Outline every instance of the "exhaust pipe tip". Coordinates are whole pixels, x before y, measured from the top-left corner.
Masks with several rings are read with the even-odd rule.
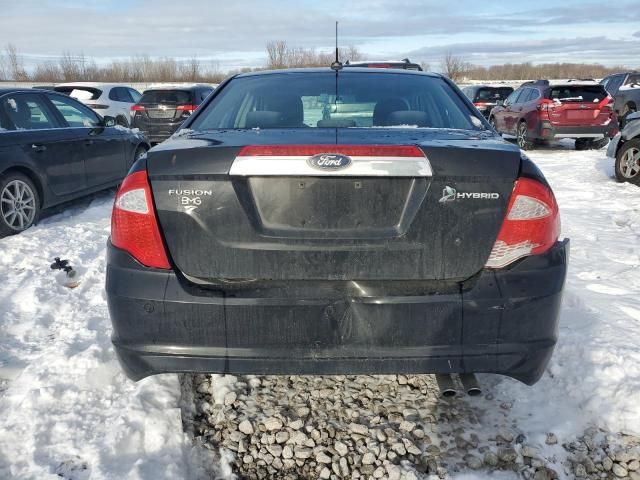
[[[468,374],[461,374],[460,379],[466,391],[468,396],[479,396],[483,393],[476,378],[474,373]]]
[[[452,376],[448,374],[436,374],[436,380],[442,396],[446,398],[450,398],[455,397],[458,393]]]

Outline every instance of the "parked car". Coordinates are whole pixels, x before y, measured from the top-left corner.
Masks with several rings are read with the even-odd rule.
[[[486,118],[489,118],[490,113],[493,108],[504,101],[514,90],[514,88],[506,85],[498,84],[495,85],[487,84],[475,85],[465,87],[461,90],[473,103]]]
[[[101,115],[114,117],[118,125],[128,127],[131,122],[131,107],[140,100],[141,94],[135,89],[125,85],[89,82],[76,82],[72,83],[61,84],[54,87],[55,91],[66,94],[80,101]]]
[[[0,237],[23,231],[35,223],[42,209],[100,190],[112,187],[121,182],[129,168],[149,147],[143,136],[115,126],[114,117],[102,117],[75,99],[56,92],[13,88],[2,88],[0,92]]]
[[[635,112],[628,115],[626,125],[621,132],[616,135],[609,145],[607,152],[607,156],[615,160],[615,175],[617,180],[621,182],[627,181],[640,186],[640,112]]]
[[[405,69],[410,70],[423,71],[421,65],[412,62],[407,58],[400,60],[379,60],[357,61],[346,61],[344,65],[346,67],[378,68],[382,68]]]
[[[116,195],[108,253],[106,287],[115,349],[125,371],[132,380],[163,372],[211,372],[267,374],[364,374],[493,372],[508,375],[531,385],[541,377],[556,342],[559,309],[567,265],[568,240],[559,241],[559,211],[554,195],[539,169],[514,145],[502,140],[452,81],[437,74],[395,69],[347,68],[337,71],[320,68],[239,74],[222,84],[184,124],[180,134],[153,148],[132,169]],[[336,92],[368,105],[368,127],[323,115],[324,104]]]
[[[207,97],[213,90],[213,86],[205,85],[195,85],[183,87],[160,87],[146,90],[137,104],[131,107],[133,118],[133,126],[140,129],[152,143],[158,143],[163,141],[173,134]]]
[[[489,120],[493,127],[499,132],[507,136],[515,137],[521,149],[530,149],[537,143],[564,138],[576,139],[575,147],[579,150],[603,148],[617,132],[618,126],[617,118],[613,108],[613,100],[601,84],[591,80],[563,80],[557,81],[539,80],[532,82],[527,82],[517,89],[500,105],[492,109]]]
[[[640,72],[628,72],[624,73],[614,74],[606,77],[600,81],[605,88],[614,98],[614,109],[619,118],[621,129],[627,121],[627,116],[638,111],[638,107],[640,104]]]

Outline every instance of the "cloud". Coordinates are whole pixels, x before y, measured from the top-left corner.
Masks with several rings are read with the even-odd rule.
[[[558,38],[543,39],[539,40],[479,42],[458,43],[446,45],[423,47],[406,53],[413,59],[437,64],[448,51],[471,63],[482,65],[500,64],[509,62],[516,63],[527,61],[538,63],[573,62],[602,63],[608,65],[628,64],[631,59],[631,64],[640,63],[637,59],[640,58],[640,40],[625,40],[613,39],[603,36],[592,37]]]
[[[334,20],[339,19],[342,45],[366,46],[366,53],[374,57],[401,50],[415,51],[430,61],[445,50],[457,50],[474,57],[482,55],[481,47],[489,48],[484,53],[511,58],[510,47],[521,43],[522,39],[561,34],[579,25],[597,24],[597,31],[617,31],[613,28],[603,29],[603,25],[622,24],[640,19],[640,12],[624,4],[603,7],[599,2],[548,7],[550,0],[539,0],[544,4],[540,9],[509,7],[490,2],[479,4],[470,0],[449,3],[435,0],[374,0],[345,2],[340,0],[248,0],[227,2],[159,0],[62,0],[57,2],[37,0],[22,0],[18,2],[5,2],[0,20],[0,43],[11,42],[31,58],[60,55],[64,52],[80,53],[103,60],[140,54],[188,58],[195,55],[201,59],[217,59],[223,67],[261,64],[265,58],[265,44],[271,40],[286,40],[290,45],[328,49],[333,46]],[[538,52],[523,45],[523,51],[535,58]],[[597,49],[599,62],[609,58],[602,49]],[[621,57],[620,48],[613,46],[611,57]],[[444,47],[415,48],[420,45],[451,44]],[[574,53],[580,54],[585,48],[573,42]],[[470,37],[482,40],[475,43],[460,43]],[[629,51],[626,62],[636,58]],[[607,38],[605,43],[612,45],[613,41]],[[495,43],[486,39],[499,38]],[[546,44],[553,47],[552,38]]]

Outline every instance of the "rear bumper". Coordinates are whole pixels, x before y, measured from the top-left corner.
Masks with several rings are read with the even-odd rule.
[[[171,122],[147,122],[135,116],[132,123],[132,128],[137,128],[144,133],[148,140],[153,143],[159,143],[170,137],[185,121]]]
[[[567,267],[568,243],[565,239],[544,255],[526,258],[503,270],[486,270],[465,282],[446,285],[410,282],[297,282],[248,286],[241,288],[199,288],[170,272],[144,268],[126,253],[109,245],[106,291],[113,328],[112,340],[122,367],[130,378],[136,380],[162,372],[198,372],[248,374],[365,374],[486,372],[507,375],[531,385],[540,378],[551,356],[558,334],[558,314]]]
[[[536,130],[536,134],[538,138],[548,140],[567,138],[588,138],[596,140],[613,137],[617,131],[617,123],[613,121],[606,125],[586,126],[562,126],[554,125],[550,122],[546,121],[541,121]]]

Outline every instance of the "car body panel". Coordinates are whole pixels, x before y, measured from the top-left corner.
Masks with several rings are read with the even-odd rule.
[[[7,95],[37,95],[42,103],[52,115],[53,128],[33,129],[7,129],[0,131],[0,173],[12,169],[28,172],[41,192],[41,200],[43,208],[71,200],[80,196],[113,186],[122,180],[133,160],[134,153],[140,144],[149,147],[143,136],[128,129],[109,127],[96,127],[70,128],[62,115],[50,101],[51,96],[63,95],[55,92],[39,92],[32,90],[8,89],[0,89],[0,100]],[[0,122],[7,126],[11,121],[0,111]]]
[[[545,253],[522,258],[501,269],[488,269],[485,265],[505,218],[516,180],[527,177],[549,188],[538,168],[513,145],[502,140],[456,86],[435,74],[387,69],[350,68],[346,75],[419,75],[447,83],[463,105],[464,119],[473,119],[470,129],[385,127],[350,128],[300,127],[191,129],[225,88],[232,88],[234,79],[252,76],[259,87],[262,76],[309,72],[337,75],[328,68],[243,74],[221,85],[171,139],[151,149],[131,170],[131,175],[145,172],[169,269],[145,267],[122,248],[108,245],[106,292],[113,329],[112,340],[124,371],[134,380],[161,372],[204,372],[253,374],[422,373],[490,372],[509,375],[531,385],[540,378],[553,350],[558,334],[558,314],[567,267],[568,241],[557,241]],[[313,146],[315,151],[345,156],[348,149],[360,146],[409,147],[430,166],[410,176],[389,174],[351,176],[346,169],[331,175],[270,170],[271,156],[255,160],[255,170],[234,169],[246,146],[252,151]],[[313,158],[300,154],[301,161],[312,162]],[[406,156],[388,162],[406,162]]]

